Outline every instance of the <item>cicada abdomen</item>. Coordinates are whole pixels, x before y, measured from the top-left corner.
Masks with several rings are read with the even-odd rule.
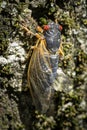
[[[36,109],[43,113],[46,113],[49,108],[51,100],[52,94],[54,91],[52,85],[56,77],[58,65],[58,61],[59,55],[58,51],[60,46],[60,42],[61,34],[59,26],[53,22],[46,25],[44,27],[44,33],[43,37],[45,38],[42,38],[42,36],[37,40],[36,45],[37,46],[33,47],[33,52],[30,61],[28,69],[28,81],[30,89],[30,90]]]

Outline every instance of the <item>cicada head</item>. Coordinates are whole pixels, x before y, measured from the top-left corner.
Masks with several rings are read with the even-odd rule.
[[[47,48],[51,53],[55,54],[59,48],[60,47],[61,35],[62,26],[53,22],[49,22],[51,23],[48,23],[48,25],[44,25],[43,27],[44,31],[44,35],[46,40]]]

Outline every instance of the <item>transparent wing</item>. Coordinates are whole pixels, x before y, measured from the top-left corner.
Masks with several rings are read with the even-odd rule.
[[[32,97],[33,97],[34,105],[35,103],[36,109],[37,109],[43,112],[44,113],[46,112],[49,106],[52,90],[52,86],[51,85],[53,81],[53,75],[50,63],[49,54],[47,50],[46,51],[45,42],[44,40],[41,40],[39,45],[33,50],[33,53],[29,64],[28,73],[28,81]]]

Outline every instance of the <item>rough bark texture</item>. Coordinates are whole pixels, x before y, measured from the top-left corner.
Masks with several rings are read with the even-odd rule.
[[[16,0],[9,0],[5,1],[0,2],[0,20],[1,18],[0,25],[0,130],[57,130],[55,129],[64,130],[87,130],[87,87],[86,89],[87,83],[87,4],[86,0],[74,0],[76,1],[70,0],[40,0],[34,1],[36,0],[29,1],[27,0],[23,2]],[[29,60],[24,63],[27,54],[30,46],[34,44],[37,39],[33,38],[25,33],[24,32],[19,25],[20,22],[23,22],[23,18],[26,25],[34,32],[37,25],[41,25],[46,24],[48,20],[53,20],[57,19],[59,23],[63,26],[62,37],[62,41],[64,53],[65,54],[63,58],[60,58],[60,62],[59,64],[57,80],[55,81],[53,86],[55,90],[55,94],[52,100],[54,99],[55,111],[53,117],[50,110],[50,116],[41,114],[35,111],[30,94],[27,83],[27,71]]]

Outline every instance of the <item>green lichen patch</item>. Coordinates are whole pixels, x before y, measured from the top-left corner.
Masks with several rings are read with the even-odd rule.
[[[73,91],[72,94],[68,94],[61,92],[62,93],[58,93],[60,92],[56,93],[56,99],[57,109],[56,107],[57,111],[56,118],[56,123],[60,125],[57,125],[57,129],[63,129],[61,130],[66,129],[68,128],[69,129],[77,129],[75,128],[81,129],[82,126],[78,124],[81,122],[79,121],[85,119],[86,117],[85,115],[84,117],[85,109],[83,111],[83,109],[80,105],[81,101],[82,103],[83,97],[83,93],[79,90],[75,90],[77,91]],[[79,120],[79,116],[81,116],[80,118]],[[78,91],[78,95],[77,93]]]
[[[36,129],[43,130],[54,129],[56,125],[56,122],[52,116],[48,117],[45,115],[39,114],[37,111],[36,113],[36,121],[34,122],[34,126]]]
[[[12,129],[20,130],[24,130],[24,126],[20,120],[19,114],[16,102],[15,101],[15,100],[8,96],[8,91],[7,93],[6,89],[0,88],[0,129],[3,130],[8,130],[9,129],[14,130]]]

